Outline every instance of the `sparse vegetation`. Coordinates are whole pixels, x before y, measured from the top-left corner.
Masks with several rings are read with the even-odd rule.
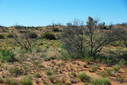
[[[79,77],[81,81],[86,82],[90,82],[91,81],[91,77],[84,73],[79,73]]]
[[[46,39],[52,40],[56,40],[56,39],[55,35],[51,32],[47,32],[43,34],[42,37]]]
[[[109,79],[95,79],[94,81],[93,79],[92,85],[111,85],[111,83]]]
[[[21,84],[24,85],[33,85],[33,81],[32,81],[31,77],[25,77],[21,80]]]
[[[82,22],[77,20],[72,23],[68,23],[67,25],[57,25],[42,27],[15,26],[3,28],[1,32],[0,28],[0,85],[57,85],[74,85],[72,84],[81,85],[110,85],[116,83],[119,85],[127,85],[127,75],[125,75],[127,72],[126,66],[127,62],[127,45],[127,37],[125,36],[127,33],[124,26],[120,27],[120,28],[115,25],[107,25],[104,23],[99,22],[91,17],[89,17],[87,21],[86,25]]]
[[[0,39],[5,39],[5,36],[0,34]]]
[[[0,50],[0,60],[3,61],[12,62],[16,61],[15,56],[14,58],[14,53],[8,50]]]
[[[9,70],[10,74],[17,77],[17,76],[22,75],[23,75],[23,70],[19,67],[11,67]]]

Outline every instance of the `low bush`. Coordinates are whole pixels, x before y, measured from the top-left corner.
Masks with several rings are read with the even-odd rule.
[[[8,33],[7,38],[13,38],[15,37],[11,34],[9,34]]]
[[[47,32],[43,34],[42,37],[49,40],[56,40],[56,39],[55,35],[51,32]]]
[[[60,32],[62,31],[58,28],[55,28],[51,31],[56,32]]]
[[[55,74],[55,72],[53,70],[49,69],[46,74],[48,75],[46,76],[51,76]]]
[[[79,73],[79,79],[83,82],[90,82],[91,81],[91,77],[84,73]]]
[[[116,80],[120,82],[121,83],[123,83],[125,81],[125,77],[120,75],[118,75],[117,77],[116,75]]]
[[[113,68],[114,72],[119,72],[121,67],[120,65],[115,65]]]
[[[30,39],[31,37],[33,39],[38,37],[38,35],[36,33],[33,32],[28,34]]]
[[[32,78],[30,77],[24,77],[21,81],[21,85],[33,85]]]
[[[4,35],[0,34],[0,39],[5,39]]]
[[[15,56],[14,58],[14,53],[8,50],[0,50],[0,60],[3,61],[12,62],[16,61]]]
[[[90,67],[92,68],[88,71],[92,72],[96,72],[99,68],[99,65],[96,64]]]
[[[7,85],[20,85],[20,82],[17,80],[9,78],[6,78],[4,83]]]
[[[111,85],[111,83],[109,79],[105,78],[103,79],[97,79],[93,80],[92,85]]]
[[[39,73],[35,73],[34,76],[36,78],[41,78],[41,75]]]
[[[9,69],[9,73],[10,71],[11,75],[16,76],[22,75],[23,73],[22,69],[21,69],[18,67],[13,67]]]

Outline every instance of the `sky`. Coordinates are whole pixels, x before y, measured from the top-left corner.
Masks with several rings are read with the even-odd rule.
[[[71,22],[75,19],[78,19],[82,21],[86,22],[86,21],[89,15],[90,16],[100,21],[104,21],[108,24],[115,24],[120,23],[127,22],[127,0],[0,0],[0,25],[7,26],[17,25],[34,26],[45,26],[54,23],[58,24],[59,23],[64,24],[70,22]]]

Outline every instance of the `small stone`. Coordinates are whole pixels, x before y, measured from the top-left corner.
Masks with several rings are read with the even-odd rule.
[[[79,82],[80,81],[76,79],[72,79],[71,82],[72,83],[74,84]]]

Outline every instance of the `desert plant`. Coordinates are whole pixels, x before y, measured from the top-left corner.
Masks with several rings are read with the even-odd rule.
[[[111,83],[109,79],[103,78],[105,79],[97,79],[93,80],[92,84],[90,85],[111,85]]]
[[[33,85],[33,82],[31,77],[24,77],[21,81],[21,85]]]
[[[95,59],[98,53],[99,54],[104,47],[112,42],[116,41],[120,39],[121,38],[117,36],[116,31],[117,30],[111,30],[111,29],[107,31],[108,30],[105,30],[99,29],[99,25],[97,24],[99,24],[97,20],[93,19],[92,17],[88,17],[87,26],[87,31],[86,31],[88,39],[89,55],[94,57]]]
[[[76,25],[78,26],[68,26],[68,27],[63,29],[61,37],[61,41],[63,42],[63,48],[67,50],[68,55],[73,58],[83,58],[85,55],[85,46],[84,41],[85,43],[84,32],[84,27],[80,25],[82,24],[80,24]]]
[[[14,38],[12,34],[8,34],[7,37],[10,38]]]
[[[51,32],[47,32],[43,34],[42,37],[46,39],[52,40],[56,40],[56,39],[55,35]]]
[[[120,82],[121,83],[123,83],[125,81],[125,77],[120,75],[118,75],[117,77],[116,75],[116,80]]]
[[[9,85],[20,85],[20,82],[18,80],[10,78],[6,77],[8,78],[4,78],[4,84]]]
[[[95,72],[99,69],[99,65],[96,64],[96,65],[91,66],[90,72]]]
[[[12,62],[16,61],[15,56],[14,58],[14,53],[8,50],[0,50],[0,60],[3,61]]]
[[[23,74],[22,68],[21,70],[19,67],[13,67],[9,69],[10,74],[14,76],[18,76]]]
[[[38,35],[34,32],[32,32],[28,34],[29,38],[30,38],[34,39],[38,37]]]
[[[102,50],[105,46],[110,44],[110,43],[120,39],[120,37],[117,37],[116,30],[108,30],[108,31],[103,29],[103,30],[99,28],[98,21],[93,19],[92,17],[89,17],[87,23],[86,27],[84,26],[79,22],[75,22],[74,26],[72,23],[72,26],[68,26],[68,27],[63,29],[62,34],[61,41],[63,42],[64,46],[64,47],[67,51],[69,55],[73,56],[75,58],[80,58],[90,56],[88,57],[93,57],[95,59],[97,58],[97,54],[98,56]]]
[[[1,34],[0,35],[0,39],[5,39],[5,36]]]
[[[29,50],[32,48],[32,42],[30,38],[29,37],[29,31],[26,26],[25,28],[24,26],[24,33],[21,33],[17,31],[19,30],[15,30],[11,31],[11,34],[13,34],[13,37],[16,43],[22,48],[28,51]],[[19,27],[15,26],[12,28],[16,29]]]
[[[41,78],[41,75],[39,73],[35,73],[34,76],[36,78]]]
[[[56,75],[53,75],[48,77],[49,79],[53,84],[53,85],[60,84],[64,81],[62,80]]]
[[[53,70],[49,69],[48,70],[46,73],[48,76],[51,76],[55,74],[55,72]]]
[[[121,67],[120,65],[115,65],[113,68],[114,73],[115,72],[119,72]]]
[[[91,77],[84,73],[79,73],[79,79],[83,82],[90,82],[91,81]]]

